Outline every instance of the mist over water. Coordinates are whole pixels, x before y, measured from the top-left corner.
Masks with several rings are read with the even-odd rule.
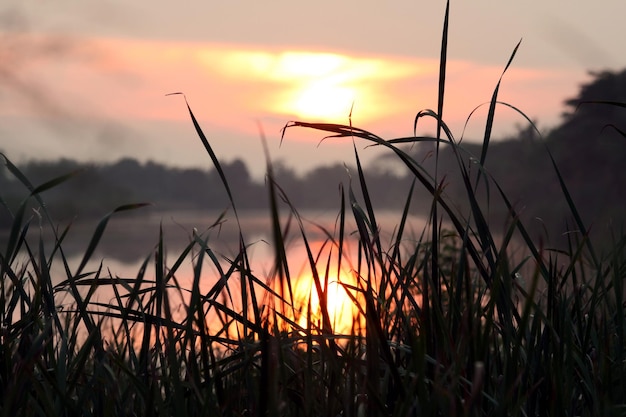
[[[101,260],[114,276],[135,276],[146,257],[153,257],[162,231],[163,244],[170,263],[178,258],[187,245],[194,240],[194,231],[224,263],[234,259],[239,252],[240,238],[237,220],[232,212],[228,212],[221,218],[222,213],[196,210],[176,211],[137,216],[121,215],[112,217],[92,258],[88,271],[98,268]],[[239,222],[247,253],[253,265],[267,273],[271,269],[275,254],[273,247],[270,217],[267,210],[250,210],[239,213]],[[328,238],[323,229],[336,238],[338,224],[337,213],[330,210],[309,210],[301,213],[307,239],[315,248]],[[77,266],[80,262],[96,228],[98,221],[92,220],[73,223],[61,246],[70,264]],[[391,238],[400,221],[401,211],[381,211],[376,214],[382,240],[392,246]],[[302,240],[296,220],[292,218],[285,241],[288,254],[301,263],[305,262]],[[410,215],[405,236],[418,238],[426,223],[422,217]],[[345,238],[352,247],[356,245],[356,227],[351,213],[346,213],[346,223]],[[29,243],[36,249],[39,236],[37,228],[29,231]],[[52,248],[53,238],[52,232],[44,228],[43,235],[46,242],[45,248]],[[0,238],[4,247],[9,230],[4,230]],[[290,220],[285,214],[281,220],[283,229]]]

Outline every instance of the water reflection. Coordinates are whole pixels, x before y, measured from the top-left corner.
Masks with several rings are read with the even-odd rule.
[[[146,295],[155,288],[159,266],[172,292],[169,301],[174,320],[184,320],[190,305],[190,291],[197,282],[201,295],[211,300],[205,317],[209,331],[214,334],[232,335],[245,332],[245,326],[224,312],[228,309],[238,314],[250,306],[248,281],[253,277],[259,281],[253,284],[258,297],[256,303],[265,310],[266,317],[272,317],[272,308],[302,328],[324,328],[321,295],[327,300],[328,319],[334,332],[345,334],[359,333],[364,328],[362,284],[356,274],[356,225],[347,220],[340,263],[336,237],[336,214],[331,212],[308,212],[301,214],[312,262],[294,221],[282,219],[291,290],[287,292],[275,266],[276,252],[273,246],[270,219],[266,212],[240,212],[239,223],[232,213],[176,212],[142,216],[118,216],[111,219],[100,243],[78,282],[83,296],[88,296],[96,309],[97,304],[122,307],[119,303],[129,301],[116,292],[112,283],[127,282],[126,295],[139,277]],[[96,227],[96,223],[77,223],[73,224],[62,245],[70,271],[76,271]],[[378,213],[382,241],[391,244],[398,213]],[[59,286],[69,278],[63,262],[54,262],[52,270],[53,285]],[[183,250],[195,239],[205,242],[211,253],[210,257],[198,244],[177,264]],[[161,229],[165,251],[163,264],[159,265],[155,255]],[[150,301],[147,297],[125,307],[141,312]],[[425,223],[420,218],[411,218],[410,227],[416,233],[420,233]],[[246,247],[246,260],[236,259],[240,252],[240,232]],[[29,236],[32,245],[37,248],[38,232],[34,227]],[[238,261],[236,268],[247,268],[244,273],[226,273]],[[52,232],[44,229],[44,237],[50,241]],[[275,291],[283,299],[278,301],[271,291]],[[69,292],[64,301],[71,303]],[[220,283],[226,276],[229,282]],[[241,286],[246,286],[247,296]]]

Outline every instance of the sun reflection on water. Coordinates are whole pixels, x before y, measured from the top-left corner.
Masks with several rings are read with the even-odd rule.
[[[342,272],[338,278],[326,278],[322,276],[319,278],[321,291],[326,300],[326,308],[331,327],[334,334],[349,335],[361,333],[364,328],[364,309],[360,293],[355,290],[357,284],[353,273]],[[309,320],[312,326],[323,327],[323,318],[321,298],[312,273],[305,273],[298,277],[294,290],[294,297],[301,313],[296,322],[303,328],[309,327]]]

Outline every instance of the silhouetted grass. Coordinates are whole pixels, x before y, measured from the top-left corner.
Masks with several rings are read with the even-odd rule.
[[[95,415],[338,416],[533,416],[626,415],[626,385],[624,301],[623,279],[626,273],[626,239],[616,234],[609,253],[596,253],[556,166],[562,192],[568,201],[576,231],[569,234],[567,251],[551,250],[532,240],[513,205],[484,167],[501,79],[492,94],[480,156],[465,155],[442,118],[447,52],[447,10],[441,56],[438,111],[420,111],[414,124],[428,116],[437,120],[436,136],[385,139],[351,125],[291,122],[284,129],[305,128],[320,130],[335,140],[367,141],[393,152],[415,177],[392,237],[383,237],[356,148],[354,181],[339,190],[336,229],[323,231],[325,239],[321,247],[310,240],[307,225],[276,180],[268,159],[267,180],[274,261],[272,270],[261,276],[252,267],[242,230],[238,254],[229,258],[212,251],[208,233],[220,226],[221,216],[207,232],[191,232],[189,244],[169,266],[163,234],[134,277],[119,277],[91,259],[111,217],[120,211],[142,207],[138,204],[119,207],[98,224],[77,268],[69,264],[62,245],[72,225],[60,231],[48,214],[42,193],[73,176],[69,174],[34,187],[5,156],[8,169],[31,193],[12,214],[13,223],[8,244],[0,256],[0,414],[7,416]],[[445,178],[428,171],[401,149],[403,144],[430,141],[454,149],[470,209],[462,212],[445,194]],[[338,282],[355,308],[352,329],[337,333],[329,286]],[[414,187],[424,187],[433,198],[429,222],[421,232],[412,234],[409,217]],[[302,242],[314,297],[298,297],[299,278],[286,250],[295,238]],[[219,161],[189,106],[187,107],[196,130],[230,196],[230,187]],[[487,212],[493,204],[504,204],[511,215],[503,233],[489,224]],[[55,230],[53,244],[30,239],[32,228]],[[183,282],[181,265],[193,263],[193,277]],[[479,186],[489,190],[485,202],[476,197]],[[38,211],[26,213],[34,199]],[[237,222],[237,208],[230,197]]]

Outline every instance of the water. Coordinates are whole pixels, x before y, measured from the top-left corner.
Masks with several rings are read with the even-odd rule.
[[[196,235],[205,241],[219,263],[205,256],[199,282],[201,294],[208,294],[220,278],[219,267],[226,272],[240,251],[240,232],[243,237],[252,275],[279,292],[274,269],[276,252],[273,247],[272,227],[268,213],[263,211],[248,211],[239,213],[238,221],[233,213],[206,212],[196,211],[151,212],[135,215],[120,215],[112,217],[98,246],[84,270],[85,275],[78,282],[92,283],[94,277],[135,279],[146,259],[148,267],[142,278],[143,288],[151,287],[157,276],[155,254],[160,232],[165,250],[166,274]],[[303,211],[301,215],[306,238],[314,258],[315,266],[320,277],[328,277],[328,292],[329,310],[335,331],[348,334],[359,312],[343,283],[357,288],[358,280],[354,273],[357,256],[357,228],[350,212],[346,215],[344,254],[340,271],[337,265],[337,249],[329,241],[328,234],[336,239],[338,235],[337,213],[332,211]],[[295,307],[302,315],[292,314],[291,319],[302,326],[306,326],[306,307],[311,299],[312,308],[320,308],[312,272],[297,220],[284,215],[281,219],[281,228],[285,236],[285,246],[293,290]],[[62,245],[72,274],[76,273],[98,221],[74,223]],[[392,250],[401,213],[394,211],[379,211],[376,213],[383,250]],[[192,289],[200,248],[197,244],[168,281],[185,289]],[[71,307],[74,298],[61,285],[68,277],[58,255],[52,263],[52,285],[62,290],[57,292],[58,304]],[[423,218],[410,215],[402,241],[408,251],[413,251],[426,224]],[[223,291],[219,301],[236,311],[242,311],[240,275],[235,272],[229,280],[229,300]],[[111,285],[105,284],[97,287],[90,299],[96,311],[96,303],[115,306],[118,301]],[[170,299],[172,311],[181,318],[185,317],[184,306],[188,304],[188,292],[173,291],[174,295]],[[259,287],[259,305],[280,308],[272,304],[272,296]],[[36,251],[39,237],[38,228],[32,227],[28,235],[31,248]],[[51,232],[44,228],[45,252],[48,257],[52,249]],[[83,284],[79,289],[84,298],[92,288]],[[28,265],[28,258],[23,250],[17,261]],[[352,296],[358,298],[358,292],[352,292]],[[329,261],[331,265],[327,272],[326,265]]]
[[[159,213],[155,212],[144,215],[118,215],[111,218],[100,242],[92,258],[92,267],[102,261],[119,273],[128,274],[137,270],[142,261],[153,253],[159,240],[160,229],[162,229],[163,242],[168,254],[168,258],[175,258],[192,239],[194,232],[207,241],[207,245],[217,254],[233,258],[239,251],[239,236],[240,229],[247,247],[248,254],[262,265],[273,261],[272,234],[269,213],[264,211],[246,211],[239,213],[239,226],[232,210],[221,217],[222,213],[193,210]],[[79,263],[96,228],[98,221],[74,222],[62,246],[64,253],[73,265]],[[326,229],[331,235],[336,235],[337,212],[328,211],[305,211],[301,214],[307,238],[312,244],[324,240],[325,236],[320,227]],[[382,211],[376,214],[383,240],[390,240],[395,226],[399,223],[401,213]],[[290,225],[290,233],[286,242],[288,247],[297,247],[299,239],[298,225],[294,218]],[[424,225],[424,221],[418,217],[411,217],[408,226],[412,232],[420,233]],[[353,236],[357,228],[348,213],[346,223],[346,238]],[[39,238],[39,230],[31,226],[29,241],[35,249]],[[44,229],[44,235],[48,248],[52,248],[52,235],[49,229]],[[287,216],[282,216],[282,228],[286,226]],[[7,233],[6,230],[1,239],[4,248]]]
[[[275,258],[270,217],[266,211],[249,211],[239,213],[239,223],[232,212],[225,213],[197,211],[176,211],[174,212],[127,215],[121,214],[111,218],[100,242],[84,271],[85,277],[81,279],[89,283],[99,270],[99,278],[117,277],[135,279],[143,262],[148,258],[148,267],[143,279],[148,287],[156,279],[155,252],[161,229],[166,253],[165,264],[170,269],[186,247],[192,241],[194,233],[204,239],[219,261],[219,267],[226,271],[239,252],[240,230],[244,239],[252,273],[263,282],[271,283]],[[329,302],[334,303],[328,307],[337,313],[332,316],[338,331],[348,331],[356,311],[349,305],[353,304],[338,282],[356,285],[350,259],[356,259],[356,227],[351,214],[347,213],[344,250],[346,257],[339,272],[336,266],[336,250],[329,242],[325,230],[332,236],[337,237],[337,213],[330,211],[303,211],[301,215],[306,237],[316,262],[320,276],[324,276],[324,267],[331,249],[333,256],[329,280]],[[303,305],[298,307],[301,311],[311,295],[313,304],[317,303],[311,269],[296,219],[292,218],[290,224],[286,215],[280,221],[284,232],[288,227],[285,244],[295,298]],[[75,273],[97,225],[97,221],[74,222],[62,246],[71,271]],[[181,288],[191,289],[193,283],[194,266],[197,262],[199,247],[195,246],[194,251],[185,258],[173,277]],[[394,229],[400,221],[401,212],[382,211],[377,213],[382,242],[390,248]],[[221,276],[217,267],[207,256],[203,263],[200,291],[206,295]],[[116,305],[115,294],[111,285],[100,285],[91,297],[92,302]],[[58,255],[52,263],[52,286],[59,286],[68,277]],[[411,217],[405,235],[410,245],[410,237],[420,235],[425,223],[420,217]],[[234,297],[230,304],[234,311],[240,311],[241,305],[237,301],[240,284],[235,273],[228,283]],[[34,250],[38,247],[39,229],[32,227],[29,233],[29,243]],[[44,228],[45,252],[48,257],[52,249],[51,230]],[[58,293],[60,304],[72,305],[72,297],[63,290]],[[184,294],[177,302],[174,296],[172,302],[184,306],[186,301]],[[79,287],[83,297],[90,291],[90,286]],[[19,261],[28,264],[28,257],[22,252]],[[261,303],[272,302],[267,296]]]

